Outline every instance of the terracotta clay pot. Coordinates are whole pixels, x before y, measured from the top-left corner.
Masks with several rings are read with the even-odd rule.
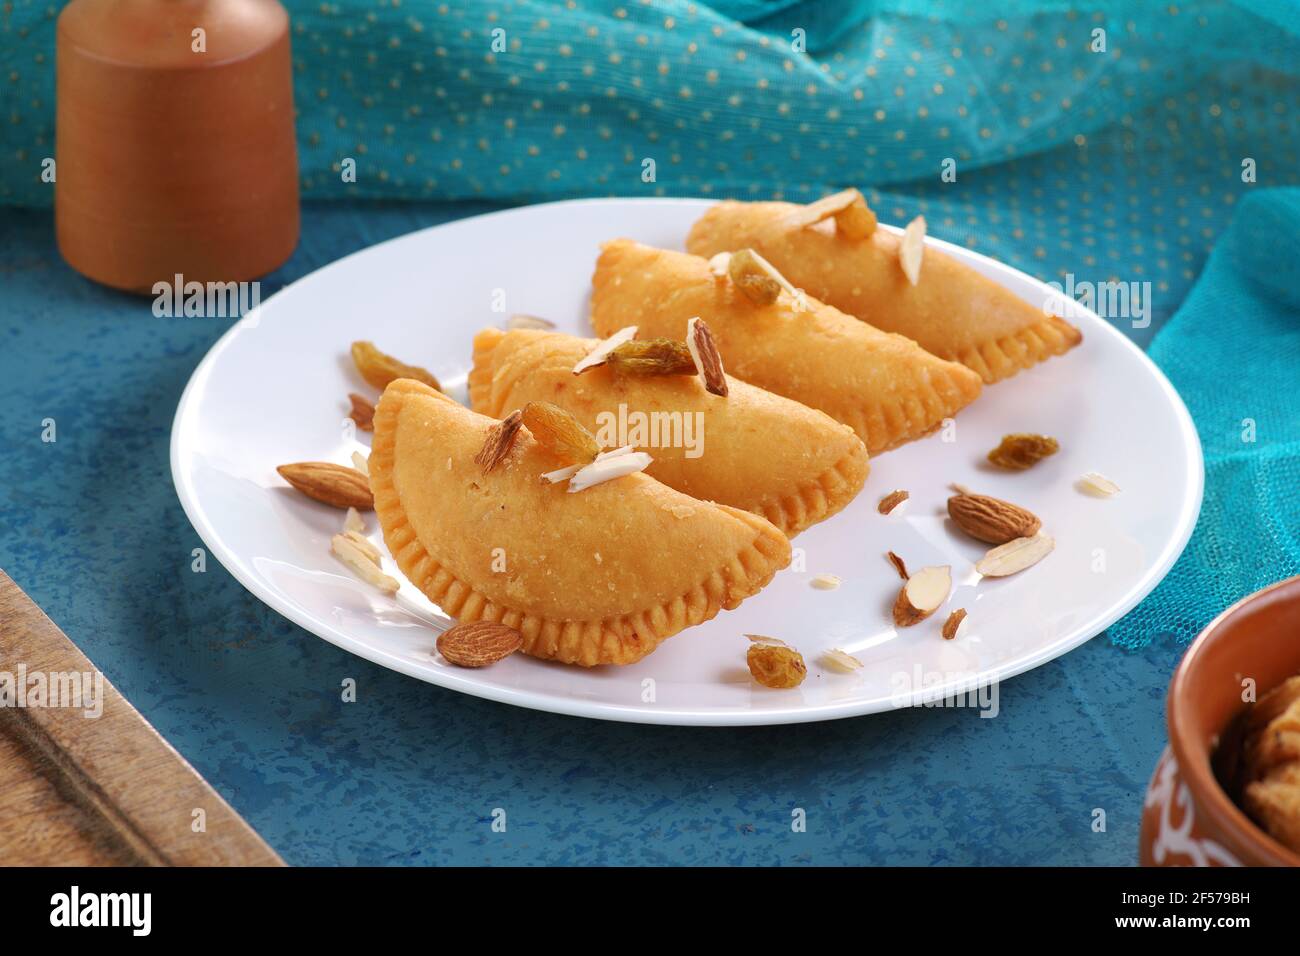
[[[1235,719],[1250,706],[1243,701],[1243,681],[1254,679],[1257,698],[1300,671],[1300,576],[1277,583],[1248,597],[1218,616],[1193,642],[1174,674],[1167,698],[1169,745],[1160,758],[1147,791],[1142,818],[1139,857],[1143,866],[1300,866],[1300,856],[1272,839],[1237,806],[1216,777],[1211,761],[1221,741],[1230,740]]]
[[[277,0],[72,0],[59,15],[57,37],[56,229],[60,252],[72,267],[98,282],[130,291],[147,291],[158,281],[234,282],[256,278],[280,266],[294,250],[300,228],[288,16]]]

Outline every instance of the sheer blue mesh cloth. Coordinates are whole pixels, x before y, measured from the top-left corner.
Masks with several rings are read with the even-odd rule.
[[[1205,456],[1206,490],[1201,516],[1188,549],[1155,592],[1110,630],[1112,640],[1124,646],[1142,646],[1163,633],[1187,640],[1224,608],[1267,584],[1300,572],[1300,188],[1262,190],[1244,200],[1186,301],[1149,350],[1184,399],[1196,423]]]

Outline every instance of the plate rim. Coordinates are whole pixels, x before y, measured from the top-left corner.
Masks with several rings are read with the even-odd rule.
[[[845,701],[806,707],[719,711],[694,708],[645,708],[566,697],[551,693],[477,683],[445,667],[431,672],[399,656],[380,650],[304,613],[266,587],[225,542],[189,487],[181,459],[181,421],[197,407],[197,393],[219,358],[241,333],[256,329],[263,309],[301,282],[386,246],[424,233],[486,219],[563,206],[644,204],[709,207],[720,200],[707,198],[663,197],[600,197],[513,206],[417,229],[380,241],[326,263],[285,285],[231,325],[211,346],[193,370],[178,401],[169,441],[169,460],[174,488],[186,517],[213,557],[255,598],[311,634],[368,661],[424,682],[484,699],[550,713],[631,723],[679,726],[762,726],[817,722],[901,710],[965,692],[972,687],[1003,682],[1069,653],[1102,633],[1150,594],[1164,579],[1184,551],[1198,523],[1204,492],[1204,455],[1195,423],[1177,390],[1145,351],[1091,309],[1083,309],[1093,324],[1135,354],[1171,402],[1192,467],[1186,471],[1185,504],[1178,517],[1178,531],[1165,546],[1152,570],[1137,581],[1105,614],[1011,666],[929,688],[921,699],[884,708],[875,702]],[[1046,283],[984,254],[928,235],[925,242],[959,258],[973,257],[997,273],[1027,280],[1044,295],[1060,295]],[[902,232],[900,227],[880,223],[891,232]]]

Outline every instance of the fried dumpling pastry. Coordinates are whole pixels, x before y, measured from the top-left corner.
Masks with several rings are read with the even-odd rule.
[[[762,274],[744,275],[693,255],[657,249],[624,239],[604,244],[593,279],[592,325],[604,337],[626,326],[639,326],[641,336],[683,338],[689,318],[699,316],[710,326],[729,375],[820,410],[853,429],[873,455],[928,434],[980,394],[980,377],[964,366],[935,357],[902,336],[884,333],[827,305],[784,286],[768,288]]]
[[[709,394],[699,375],[635,374],[607,364],[574,375],[573,369],[599,342],[555,332],[487,329],[476,335],[468,389],[473,410],[497,419],[532,402],[549,402],[569,411],[608,448],[630,443],[655,457],[646,473],[682,493],[760,514],[790,536],[842,509],[861,490],[868,471],[868,452],[853,430],[817,410],[727,376],[727,395]]]
[[[743,248],[754,248],[794,285],[813,297],[885,331],[903,334],[936,356],[959,362],[977,372],[987,384],[996,382],[1077,345],[1083,339],[1079,330],[1059,316],[1051,315],[932,246],[925,246],[914,283],[900,260],[901,236],[879,228],[855,191],[845,191],[856,195],[853,208],[865,213],[866,223],[842,223],[845,212],[819,220],[818,204],[803,206],[789,203],[724,201],[710,208],[688,233],[687,250],[705,258]]]
[[[1296,675],[1265,694],[1251,710],[1247,723],[1243,750],[1247,781],[1244,791],[1244,805],[1252,817],[1274,838],[1296,852],[1300,852],[1300,675]]]
[[[402,378],[388,385],[376,409],[369,467],[376,512],[388,547],[405,576],[445,612],[463,621],[496,621],[520,630],[525,654],[586,666],[638,661],[671,635],[734,607],[766,585],[792,557],[788,539],[765,519],[738,509],[692,499],[641,473],[626,474],[574,493],[563,483],[547,483],[540,476],[562,465],[521,427],[503,458],[490,467],[475,461],[497,421],[470,411],[425,384]]]

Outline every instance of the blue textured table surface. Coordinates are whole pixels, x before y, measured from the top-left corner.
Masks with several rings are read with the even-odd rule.
[[[1144,786],[1163,744],[1163,695],[1181,648],[1171,639],[1131,654],[1102,638],[1004,685],[996,720],[967,709],[913,710],[823,724],[751,729],[664,728],[596,722],[511,708],[417,682],[348,655],[273,614],[212,561],[204,574],[191,571],[191,549],[202,546],[174,496],[167,455],[175,403],[195,365],[229,325],[225,319],[154,319],[149,301],[104,290],[74,274],[57,256],[49,211],[0,210],[0,390],[5,447],[0,459],[0,563],[198,770],[293,864],[572,864],[663,863],[711,864],[1133,864]],[[301,246],[289,264],[264,284],[264,294],[356,248],[421,227],[484,210],[482,206],[336,205],[306,208]],[[342,703],[340,682],[357,680],[358,701]],[[807,832],[792,832],[793,809],[806,810]],[[57,442],[42,442],[42,421],[56,420]],[[507,812],[506,833],[491,828],[495,807]],[[1105,831],[1094,830],[1097,809],[1105,811]]]

